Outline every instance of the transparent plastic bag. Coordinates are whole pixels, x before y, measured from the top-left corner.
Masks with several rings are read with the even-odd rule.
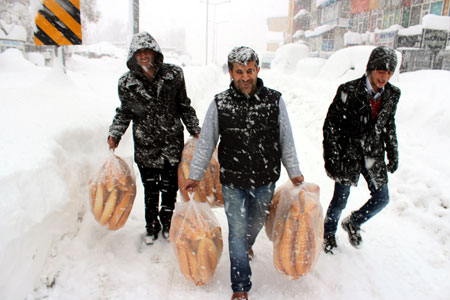
[[[217,149],[216,149],[199,185],[199,189],[194,194],[194,199],[198,202],[208,202],[213,207],[223,206],[223,202],[222,187],[220,181],[220,167],[217,156]],[[194,138],[189,138],[185,144],[183,149],[181,161],[178,168],[178,181],[181,195],[185,201],[190,200],[184,187],[188,178],[191,160],[194,154],[195,148],[198,140]]]
[[[311,183],[304,183],[296,187],[289,181],[276,190],[266,221],[266,232],[270,240],[273,241],[273,253],[274,265],[279,272],[288,276],[292,279],[296,279],[304,275],[311,270],[318,258],[321,252],[323,240],[323,214],[321,205],[319,201],[320,190],[318,185]]]
[[[177,202],[172,218],[170,232],[170,241],[177,258],[180,269],[185,278],[192,282],[197,286],[203,285],[207,283],[212,279],[223,250],[223,244],[221,228],[211,208],[208,203],[195,201],[190,193],[190,201],[184,202]]]
[[[102,166],[95,177],[89,181],[90,199],[90,207],[96,221],[101,225],[110,230],[117,230],[125,225],[132,208],[136,194],[136,180],[133,171],[124,160],[118,156],[113,154],[106,161]]]

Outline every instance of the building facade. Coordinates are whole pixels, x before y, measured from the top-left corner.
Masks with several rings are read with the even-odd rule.
[[[362,39],[362,44],[383,44],[393,47],[397,38],[396,34],[385,30],[398,25],[401,29],[422,24],[423,17],[429,14],[441,16],[449,16],[449,0],[290,0],[289,4],[290,34],[290,41],[295,41],[301,39],[306,40],[312,52],[323,53],[332,52],[346,47],[345,36],[349,31],[362,34],[377,33],[375,39]]]

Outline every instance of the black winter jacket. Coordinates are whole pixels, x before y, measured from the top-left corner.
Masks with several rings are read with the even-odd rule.
[[[187,96],[183,72],[181,68],[177,66],[163,63],[163,55],[158,44],[149,33],[139,33],[133,37],[127,60],[128,71],[119,80],[118,89],[121,105],[116,110],[116,114],[109,129],[109,135],[119,141],[127,129],[131,121],[133,121],[133,134],[136,163],[141,166],[155,168],[163,168],[165,157],[173,167],[179,163],[184,143],[183,122],[191,136],[200,132],[199,122],[194,109],[190,105],[190,100]],[[135,55],[137,51],[145,48],[149,49],[157,53],[156,62],[156,73],[152,82],[148,81],[143,74],[141,67],[136,62]]]
[[[365,74],[362,78],[345,83],[339,86],[335,97],[329,108],[323,127],[323,143],[325,166],[326,171],[329,177],[336,181],[346,185],[357,185],[363,164],[368,171],[376,186],[379,187],[388,182],[387,169],[385,158],[385,151],[389,162],[389,170],[394,173],[398,166],[398,147],[395,120],[395,114],[400,95],[400,90],[388,82],[383,93],[381,106],[376,120],[373,119],[369,96],[366,87],[366,78]]]

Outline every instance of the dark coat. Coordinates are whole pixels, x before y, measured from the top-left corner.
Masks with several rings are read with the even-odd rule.
[[[155,168],[163,168],[165,157],[173,167],[179,163],[184,143],[183,122],[191,136],[200,132],[199,122],[194,109],[190,106],[191,100],[187,97],[183,72],[180,67],[163,63],[163,55],[157,43],[149,33],[141,33],[134,36],[130,46],[127,62],[129,70],[119,80],[118,89],[121,105],[116,110],[116,114],[109,129],[109,135],[119,141],[127,129],[131,121],[133,121],[133,134],[136,163],[141,166]],[[135,55],[137,51],[145,48],[150,49],[156,53],[156,73],[152,82],[148,81],[143,74],[140,66],[136,64]]]
[[[390,83],[385,84],[385,89],[382,95],[381,106],[376,120],[373,119],[369,96],[366,87],[366,78],[365,74],[362,78],[345,83],[339,86],[335,97],[329,108],[323,127],[323,141],[325,168],[329,177],[338,182],[347,185],[357,185],[362,168],[364,165],[377,188],[388,182],[387,169],[391,172],[396,171],[398,164],[398,147],[395,120],[395,114],[401,91]],[[389,162],[387,167],[385,160],[385,151]]]

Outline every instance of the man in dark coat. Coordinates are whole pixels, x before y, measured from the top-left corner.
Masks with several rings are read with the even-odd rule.
[[[362,241],[360,230],[360,226],[383,209],[389,203],[388,180],[387,170],[392,173],[398,168],[398,149],[395,120],[395,114],[400,95],[400,90],[388,82],[395,70],[397,63],[397,58],[395,50],[381,46],[374,48],[370,55],[365,75],[358,79],[340,85],[334,99],[329,108],[323,127],[323,141],[325,168],[328,176],[335,181],[334,195],[329,205],[325,219],[324,242],[324,251],[331,254],[337,246],[335,236],[339,219],[342,211],[345,207],[350,193],[350,187],[357,185],[361,173],[367,182],[371,197],[360,209],[351,213],[341,224],[343,228],[348,234],[351,245],[358,247]],[[388,164],[384,161],[386,153]]]
[[[121,104],[116,110],[116,114],[109,129],[108,142],[110,149],[115,149],[132,120],[133,122],[134,157],[140,172],[144,188],[146,231],[145,243],[151,244],[158,236],[162,223],[163,237],[168,238],[171,218],[178,190],[177,169],[184,143],[183,122],[191,135],[197,137],[200,132],[199,121],[188,97],[186,91],[183,71],[180,67],[163,63],[164,57],[156,40],[149,33],[143,32],[135,35],[132,39],[127,59],[127,65],[129,69],[119,80],[118,89]],[[159,196],[161,192],[161,207],[159,210]]]
[[[293,184],[300,184],[305,180],[300,170],[291,128],[285,103],[280,92],[266,87],[258,76],[259,70],[259,58],[253,49],[241,46],[233,49],[228,56],[228,71],[232,80],[228,89],[216,95],[208,109],[190,167],[189,178],[185,187],[189,191],[195,191],[207,167],[217,143],[219,141],[218,154],[225,211],[227,217],[229,232],[228,236],[230,259],[231,286],[233,291],[232,300],[247,299],[252,285],[249,260],[253,257],[252,247],[258,234],[264,225],[269,206],[272,200],[276,182],[280,175],[282,162]]]

